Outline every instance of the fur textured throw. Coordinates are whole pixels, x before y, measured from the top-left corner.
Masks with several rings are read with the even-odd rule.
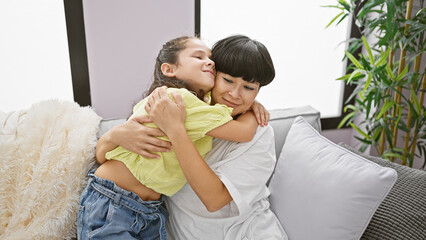
[[[80,107],[77,103],[58,100],[46,100],[33,105],[27,110],[6,113],[0,112],[0,239],[6,240],[13,239],[71,239],[76,237],[76,224],[80,194],[86,184],[88,171],[94,166],[94,152],[97,139],[96,136],[101,118],[89,107]]]

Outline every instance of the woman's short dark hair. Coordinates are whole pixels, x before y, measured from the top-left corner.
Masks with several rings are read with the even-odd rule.
[[[261,87],[270,83],[275,78],[275,71],[271,57],[267,49],[263,44],[244,35],[234,35],[220,40],[213,45],[211,58],[215,63],[216,70],[235,77],[241,77],[248,82],[259,82]]]

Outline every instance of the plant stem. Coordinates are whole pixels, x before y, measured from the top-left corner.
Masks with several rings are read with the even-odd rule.
[[[383,155],[386,139],[385,133],[385,129],[383,128],[381,133],[379,149],[379,155],[381,156]],[[393,69],[394,52],[396,51],[392,50],[391,49],[389,56],[389,58],[388,63],[391,70]],[[386,119],[388,112],[385,112],[382,119],[386,121]],[[386,95],[389,95],[390,93],[390,89],[388,89]]]
[[[420,100],[419,102],[421,106],[423,106],[424,98],[424,93],[426,90],[426,81],[425,76],[423,73],[422,84],[422,85],[420,93]],[[415,147],[417,143],[418,133],[418,131],[415,131],[415,133],[413,137],[413,141],[411,146],[411,150],[410,155],[414,157],[415,151]],[[420,126],[418,126],[419,121],[417,120],[415,125],[415,129],[416,129]]]
[[[393,117],[394,119],[399,112],[400,110],[401,97],[399,93],[397,93],[402,91],[402,87],[398,85],[395,95],[394,99],[396,103],[396,105],[395,109],[393,113]],[[399,75],[403,70],[405,66],[406,49],[404,45],[402,45],[402,46],[399,65],[398,71]],[[393,147],[396,147],[397,138],[398,134],[398,128],[397,123],[396,121],[393,127],[393,137],[392,141]],[[409,20],[411,17],[413,2],[412,0],[409,0],[408,3],[406,11],[406,20]],[[404,29],[404,35],[406,35],[409,26],[406,22]],[[393,157],[390,157],[391,161],[393,161]]]
[[[409,151],[409,145],[411,130],[412,115],[412,110],[410,107],[408,110],[407,124],[408,131],[406,132],[404,144],[404,153],[402,161],[402,165],[406,165],[407,161],[407,155]],[[414,74],[418,74],[422,57],[422,54],[420,54],[415,58],[414,69]],[[416,85],[416,79],[414,79],[411,86],[411,89],[415,91]],[[414,98],[418,96],[414,95],[412,95],[411,98],[411,103],[414,104]],[[409,162],[410,168],[412,165],[412,161]],[[415,155],[411,155],[412,159]]]

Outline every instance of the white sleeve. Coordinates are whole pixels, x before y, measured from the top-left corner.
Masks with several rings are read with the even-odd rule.
[[[234,144],[228,153],[225,158],[211,166],[212,168],[227,188],[233,199],[241,216],[250,213],[253,209],[253,204],[262,199],[266,198],[269,194],[266,184],[274,168],[276,160],[274,141],[274,134],[271,126],[265,127],[258,127],[255,137],[250,142]]]

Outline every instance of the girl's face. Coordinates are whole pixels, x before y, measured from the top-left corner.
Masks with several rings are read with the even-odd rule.
[[[191,90],[197,93],[205,93],[210,92],[214,85],[215,75],[214,62],[210,59],[211,51],[201,40],[193,38],[195,39],[189,39],[186,43],[186,48],[181,51],[178,56],[178,62],[175,66],[174,73],[176,78],[180,80],[185,81],[188,85],[189,90]]]
[[[253,102],[259,91],[260,85],[258,82],[250,83],[244,80],[240,77],[233,77],[227,74],[221,72],[217,72],[215,84],[214,88],[212,90],[212,99],[213,103],[217,103],[226,105],[233,108],[232,117],[242,113],[246,112],[251,106]]]

